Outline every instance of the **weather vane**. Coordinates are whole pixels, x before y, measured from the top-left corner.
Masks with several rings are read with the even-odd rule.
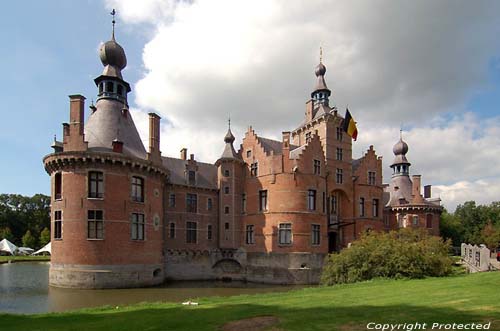
[[[112,15],[113,19],[112,20],[112,36],[114,40],[115,24],[116,23],[115,18],[116,13],[115,9],[111,9],[113,10],[109,13]]]

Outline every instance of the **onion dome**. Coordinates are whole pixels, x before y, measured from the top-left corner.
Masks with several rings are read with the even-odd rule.
[[[405,155],[408,151],[408,147],[407,143],[402,140],[402,138],[400,138],[400,140],[395,144],[393,148],[393,152],[396,156],[399,155]]]
[[[102,63],[105,66],[111,66],[115,67],[120,70],[124,69],[127,65],[127,61],[126,56],[124,50],[121,45],[116,42],[113,35],[112,39],[102,44],[99,51],[99,55]]]
[[[232,144],[235,140],[235,138],[232,133],[230,129],[228,129],[228,131],[224,138],[224,142],[227,143]]]
[[[321,63],[319,63],[316,68],[315,70],[315,74],[317,77],[322,76],[324,76],[326,72],[326,67]]]

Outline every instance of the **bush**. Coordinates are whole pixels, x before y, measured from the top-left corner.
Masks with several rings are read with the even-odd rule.
[[[365,234],[358,240],[352,243],[351,247],[343,250],[339,253],[329,254],[326,259],[321,279],[322,284],[328,285],[357,282],[379,277],[388,278],[422,278],[428,276],[445,276],[451,274],[453,261],[448,255],[451,244],[450,240],[444,241],[439,237],[428,235],[425,230],[403,229],[386,233],[369,232]]]

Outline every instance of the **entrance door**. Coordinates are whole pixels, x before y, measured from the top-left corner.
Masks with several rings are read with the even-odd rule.
[[[329,232],[328,235],[328,251],[329,253],[336,252],[337,250],[337,233],[335,232]]]

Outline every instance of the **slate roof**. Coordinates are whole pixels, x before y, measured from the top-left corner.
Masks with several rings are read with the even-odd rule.
[[[180,159],[168,157],[162,157],[162,163],[170,172],[169,182],[173,184],[182,185],[187,185],[186,174],[185,176],[186,166],[189,161]],[[212,189],[217,189],[217,168],[215,165],[201,162],[196,162],[198,169],[196,176],[196,187]]]

